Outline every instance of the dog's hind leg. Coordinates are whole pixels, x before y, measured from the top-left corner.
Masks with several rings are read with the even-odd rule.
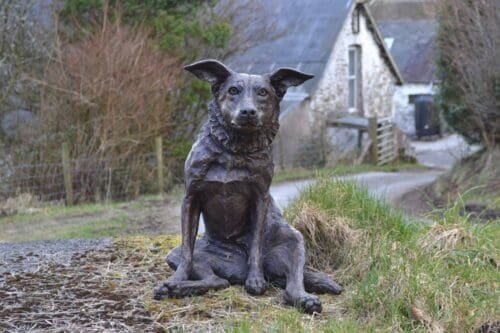
[[[209,265],[212,273],[222,278],[227,280],[232,284],[244,284],[248,274],[248,256],[245,244],[229,243],[212,240],[204,237],[196,241],[193,256],[193,263],[194,267],[200,267],[205,265]],[[169,252],[166,258],[167,263],[172,269],[176,269],[179,264],[181,259],[180,255],[181,249],[178,247]],[[190,280],[194,280],[199,279],[195,276],[190,276]]]
[[[211,289],[220,289],[228,287],[230,283],[233,284],[244,284],[246,278],[248,273],[247,256],[244,246],[238,244],[224,243],[209,240],[205,238],[201,238],[196,241],[193,257],[193,269],[188,280],[178,281],[166,281],[155,289],[155,299],[160,299],[166,296],[173,297],[182,297],[190,295],[198,295],[206,292]],[[178,246],[168,254],[166,260],[169,266],[176,270],[181,260],[181,250]]]
[[[321,294],[329,293],[339,295],[343,290],[343,288],[329,277],[328,275],[322,272],[318,271],[314,271],[309,269],[305,269],[304,274],[304,286],[306,291]]]
[[[166,296],[170,297],[179,298],[190,296],[203,294],[210,290],[215,290],[229,287],[229,281],[216,275],[208,263],[208,261],[202,260],[198,260],[201,258],[196,258],[193,262],[193,268],[190,276],[190,280],[174,281],[166,281],[159,285],[154,291],[154,298],[158,300]],[[180,260],[180,251],[175,251],[170,253],[167,259],[170,266],[177,267]]]
[[[272,226],[267,230],[264,254],[264,273],[268,279],[284,277],[286,282],[285,288],[284,299],[287,304],[292,305],[307,313],[322,312],[322,307],[321,302],[317,296],[307,293],[304,287],[304,270],[305,254],[303,238],[301,234],[286,223],[280,222],[272,222]]]

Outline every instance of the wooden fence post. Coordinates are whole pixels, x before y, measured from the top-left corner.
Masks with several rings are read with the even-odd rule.
[[[71,169],[68,144],[63,142],[62,147],[62,161],[63,167],[64,183],[66,195],[66,205],[73,205],[74,201],[73,193],[72,180]]]
[[[374,117],[369,117],[368,120],[368,132],[371,143],[370,155],[370,159],[371,163],[376,165],[378,162],[378,145],[377,124],[377,118],[376,116]]]
[[[162,139],[159,135],[155,140],[156,154],[157,168],[158,186],[158,190],[161,195],[163,193],[164,185],[164,171],[163,156]]]

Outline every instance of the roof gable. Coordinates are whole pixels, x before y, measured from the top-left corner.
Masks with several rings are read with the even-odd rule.
[[[276,20],[277,29],[277,37],[253,46],[241,54],[235,55],[227,59],[227,63],[235,70],[245,72],[262,74],[280,67],[292,67],[307,73],[315,75],[314,79],[308,81],[301,88],[310,93],[315,87],[330,56],[334,43],[355,0],[316,0],[312,1],[296,0],[255,0],[260,2],[263,9],[272,13],[268,18]]]
[[[237,71],[260,74],[269,72],[280,67],[291,67],[316,76],[297,89],[311,94],[321,78],[338,36],[348,16],[356,4],[361,10],[362,14],[366,16],[371,26],[371,30],[377,43],[381,49],[387,63],[398,82],[402,82],[402,78],[394,61],[386,48],[381,35],[367,7],[355,0],[315,0],[311,1],[297,0],[255,0],[269,15],[265,16],[275,21],[277,32],[276,36],[251,47],[242,53],[231,56],[226,62],[232,68]]]
[[[385,38],[392,38],[393,40],[390,51],[401,71],[405,81],[415,83],[428,83],[436,80],[435,71],[436,69],[434,61],[434,44],[437,27],[437,22],[433,19],[399,19],[395,20],[382,20],[378,22],[380,28]]]

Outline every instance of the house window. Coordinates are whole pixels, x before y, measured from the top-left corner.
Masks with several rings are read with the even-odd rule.
[[[359,9],[355,9],[353,12],[352,17],[352,32],[355,34],[359,33]]]
[[[360,48],[357,46],[353,46],[349,48],[348,55],[348,106],[350,112],[354,112],[358,111],[358,102],[360,90]]]

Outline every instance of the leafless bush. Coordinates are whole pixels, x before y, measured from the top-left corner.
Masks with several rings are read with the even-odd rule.
[[[131,196],[143,192],[153,185],[154,165],[153,154],[155,137],[169,138],[173,132],[172,121],[171,95],[179,65],[176,60],[156,51],[146,29],[140,27],[135,29],[124,27],[119,20],[112,24],[104,22],[101,27],[77,42],[60,46],[55,58],[47,68],[44,79],[30,78],[42,87],[41,109],[38,115],[37,126],[23,138],[25,145],[24,151],[17,151],[16,158],[17,164],[33,164],[42,163],[49,166],[35,172],[54,173],[50,165],[61,163],[61,144],[68,141],[70,148],[70,155],[75,161],[72,167],[74,184],[81,200],[87,200],[112,187],[120,188],[121,192]],[[112,173],[106,176],[106,182],[101,182],[102,173]]]
[[[438,62],[441,82],[440,86],[442,101],[445,107],[445,116],[452,127],[470,140],[482,143],[486,147],[490,149],[500,140],[500,2],[489,0],[460,1],[452,0],[444,0],[439,3],[439,16],[440,30],[437,41],[439,55]]]
[[[229,22],[232,28],[232,32],[226,47],[222,49],[209,49],[206,55],[227,58],[234,54],[243,52],[254,45],[265,41],[274,39],[285,32],[277,28],[277,22],[274,17],[271,17],[272,12],[262,7],[264,6],[260,1],[252,0],[243,0],[239,1],[225,0],[220,0],[214,10],[215,16],[217,20]]]

